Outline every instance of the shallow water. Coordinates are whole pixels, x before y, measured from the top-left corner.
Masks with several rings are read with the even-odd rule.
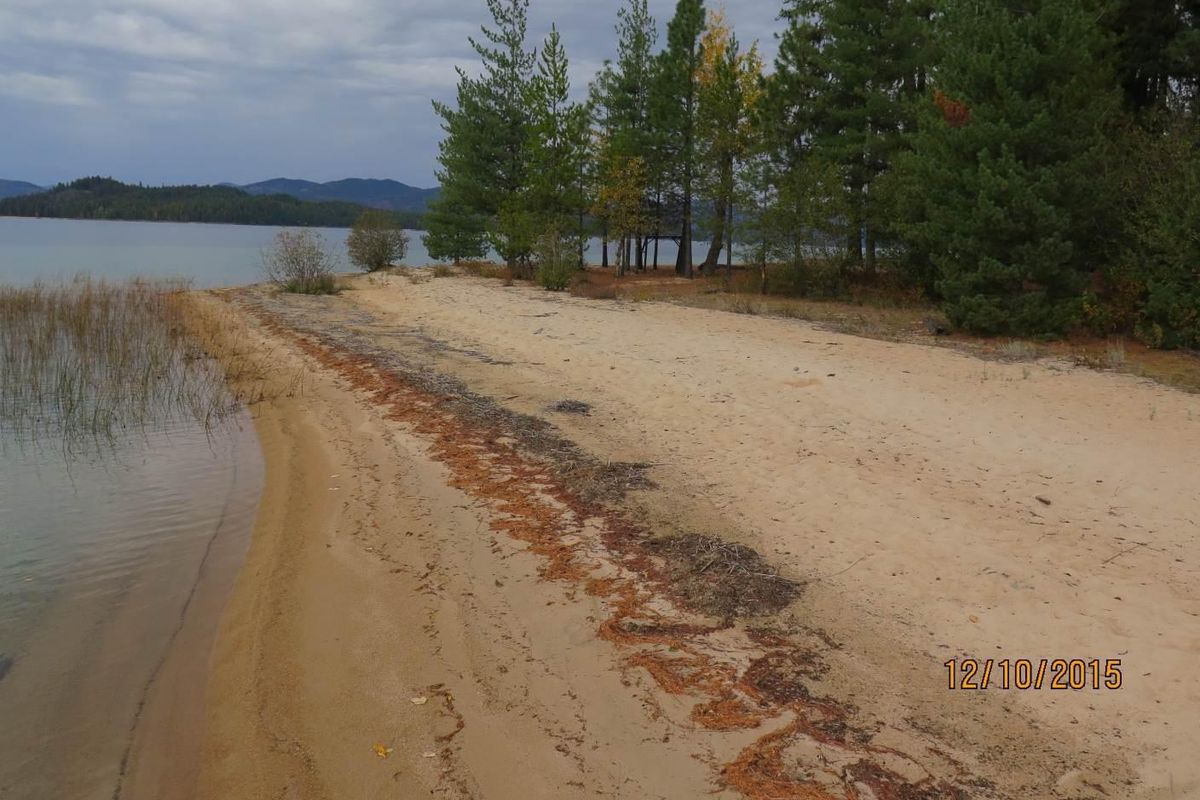
[[[52,442],[21,446],[10,433],[0,449],[0,721],[0,796],[7,798],[113,798],[144,698],[185,617],[193,630],[197,585],[207,594],[228,591],[247,545],[263,481],[261,454],[247,414],[239,413],[209,435],[197,422],[174,423],[171,427],[147,430],[81,456],[69,456]],[[189,635],[188,646],[197,648],[194,657],[206,659],[218,616],[207,609],[201,636]]]
[[[263,280],[261,254],[282,228],[264,226],[43,219],[0,217],[0,283],[26,284],[38,279],[48,281],[71,277],[81,272],[112,280],[136,276],[192,279],[201,288],[250,284]],[[346,229],[315,229],[325,240],[330,251],[340,259],[345,249]],[[410,256],[405,263],[425,263],[425,254],[418,232],[410,232]]]
[[[82,272],[108,279],[139,277],[187,278],[200,288],[241,285],[263,281],[261,251],[270,245],[280,228],[265,226],[44,219],[0,217],[0,283],[26,284],[36,280],[48,281],[71,277]],[[344,258],[346,229],[315,229],[325,240],[330,252],[338,258],[340,270],[351,270]],[[409,248],[403,264],[421,266],[431,263],[419,231],[409,231]],[[671,241],[660,242],[659,262],[664,269],[673,265],[677,249]],[[590,240],[585,254],[590,262],[600,263],[602,249],[598,239]],[[695,243],[695,259],[702,259],[707,251],[704,242]],[[616,259],[615,245],[610,247],[610,258]]]

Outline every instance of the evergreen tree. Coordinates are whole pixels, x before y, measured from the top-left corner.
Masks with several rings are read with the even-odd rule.
[[[1200,7],[1192,0],[1115,0],[1105,8],[1114,40],[1113,45],[1117,77],[1124,95],[1126,107],[1134,113],[1159,108],[1175,99],[1187,106],[1193,106],[1200,86]]]
[[[984,333],[1046,333],[1062,330],[1072,322],[1086,273],[1097,265],[1102,235],[1111,223],[1111,187],[1106,183],[1109,143],[1107,133],[1120,101],[1104,57],[1106,43],[1095,14],[1080,0],[1035,0],[1009,1],[948,0],[939,30],[944,54],[932,77],[937,90],[914,143],[914,152],[901,161],[902,200],[918,211],[919,218],[900,227],[907,239],[930,255],[947,313],[954,323]]]
[[[705,23],[703,0],[678,0],[674,16],[668,25],[667,47],[656,60],[650,111],[652,123],[655,130],[656,157],[664,173],[663,185],[677,195],[680,211],[680,240],[676,271],[690,278],[693,274],[692,244],[693,226],[693,193],[696,174],[696,132],[698,100],[698,85],[697,76],[702,56],[700,39]]]
[[[530,126],[526,87],[532,77],[536,54],[525,49],[528,0],[487,0],[494,27],[482,27],[483,40],[470,39],[471,45],[482,61],[483,69],[479,78],[471,78],[460,68],[456,108],[434,102],[435,111],[442,117],[445,136],[440,147],[438,176],[444,196],[431,218],[448,225],[453,211],[462,211],[470,218],[457,237],[444,229],[431,229],[434,238],[462,238],[480,218],[487,220],[488,239],[515,272],[527,266],[534,239],[531,222],[519,196],[527,186]]]
[[[801,152],[837,168],[844,184],[847,229],[845,234],[847,261],[852,264],[865,263],[873,271],[879,232],[887,227],[889,211],[875,201],[875,181],[887,170],[897,154],[905,149],[913,127],[913,99],[924,91],[928,49],[928,21],[932,14],[930,0],[789,0],[781,15],[787,26],[780,40],[772,102],[775,123],[795,156]]]
[[[444,186],[441,195],[433,202],[425,216],[426,231],[422,240],[430,257],[437,260],[447,260],[459,263],[465,260],[485,257],[488,250],[486,232],[487,218],[448,195]]]
[[[658,206],[657,198],[649,196],[651,183],[658,184],[660,173],[653,169],[654,132],[650,124],[650,96],[654,70],[653,50],[657,37],[654,20],[649,14],[646,0],[629,0],[628,5],[619,9],[616,29],[618,50],[616,62],[606,64],[593,86],[593,93],[598,131],[597,176],[611,178],[624,174],[623,161],[637,158],[643,165],[647,195],[642,202],[649,208]],[[629,232],[632,243],[623,240],[620,245],[626,252],[634,248],[638,267],[644,264],[645,250],[643,237],[649,228]],[[640,217],[648,226],[647,214]]]
[[[588,114],[584,106],[570,101],[570,84],[567,58],[556,28],[552,27],[542,49],[537,73],[529,88],[529,105],[531,116],[531,134],[529,138],[530,179],[526,199],[541,232],[552,230],[564,232],[574,229],[577,233],[576,249],[583,246],[584,234],[582,226],[585,203],[583,180]]]

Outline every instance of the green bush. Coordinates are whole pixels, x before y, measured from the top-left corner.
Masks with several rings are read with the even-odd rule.
[[[395,217],[387,212],[375,209],[368,209],[363,211],[354,224],[347,238],[347,247],[350,261],[364,271],[369,272],[377,271],[403,259],[407,251],[408,237]]]
[[[579,269],[578,241],[572,237],[566,236],[556,229],[552,229],[540,236],[535,247],[536,265],[535,278],[538,284],[549,291],[563,291],[569,288]]]

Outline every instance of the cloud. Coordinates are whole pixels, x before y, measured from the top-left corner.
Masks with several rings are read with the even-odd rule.
[[[220,80],[214,73],[200,70],[179,69],[165,72],[135,71],[130,73],[126,82],[125,97],[130,103],[141,106],[177,106],[196,102],[201,99],[204,92],[210,92],[217,88]]]
[[[477,62],[467,40],[488,19],[485,0],[43,0],[0,0],[0,117],[6,116],[12,103],[24,103],[22,141],[36,142],[41,174],[25,174],[32,157],[12,146],[0,149],[0,177],[22,177],[44,183],[100,172],[135,180],[247,181],[281,174],[323,179],[354,175],[392,177],[418,184],[432,182],[439,129],[430,100],[453,100],[457,65],[476,73]],[[616,10],[625,0],[532,0],[528,41],[537,45],[556,22],[571,60],[572,89],[581,97],[598,65],[615,54]],[[774,48],[769,40],[780,0],[741,0],[728,11],[743,43],[760,37],[769,58]],[[29,100],[49,109],[88,108],[86,134],[52,114],[31,115]],[[663,41],[675,0],[649,0]]]
[[[77,81],[70,78],[25,72],[0,73],[0,95],[18,99],[63,106],[85,107],[94,105],[94,101]]]

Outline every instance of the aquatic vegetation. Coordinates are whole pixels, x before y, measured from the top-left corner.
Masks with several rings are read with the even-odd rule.
[[[36,440],[61,436],[65,442],[114,438],[138,429],[192,419],[210,429],[239,407],[239,397],[230,390],[225,373],[205,348],[204,323],[185,282],[137,280],[116,283],[82,277],[70,282],[13,287],[0,286],[0,427],[5,439]]]

